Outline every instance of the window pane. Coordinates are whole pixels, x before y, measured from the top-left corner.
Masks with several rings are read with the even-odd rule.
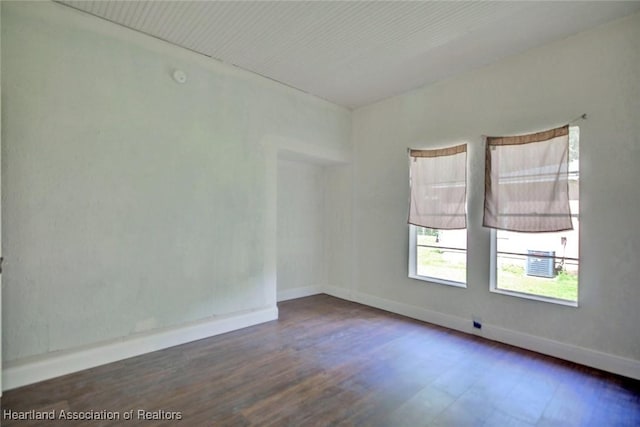
[[[461,283],[466,283],[466,229],[460,230],[439,230],[420,227],[416,227],[417,258],[416,267],[416,273],[420,276],[428,277]]]
[[[577,301],[578,292],[579,248],[579,222],[575,216],[573,222],[574,230],[549,233],[520,233],[497,230],[497,280],[496,287],[500,289],[572,301]]]
[[[496,288],[498,289],[538,296],[577,302],[578,298],[579,247],[579,128],[572,125],[569,129],[569,157],[568,174],[569,196],[573,230],[547,233],[524,233],[496,230]]]

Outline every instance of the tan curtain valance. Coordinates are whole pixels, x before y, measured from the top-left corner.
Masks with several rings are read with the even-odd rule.
[[[547,232],[573,229],[569,204],[568,176],[569,126],[562,127],[528,135],[505,137],[487,137],[486,144],[484,226],[499,229],[523,232]]]
[[[409,223],[420,226],[437,229],[466,229],[466,157],[467,145],[462,145],[442,149],[426,150],[410,150],[410,186],[411,190],[409,216]]]

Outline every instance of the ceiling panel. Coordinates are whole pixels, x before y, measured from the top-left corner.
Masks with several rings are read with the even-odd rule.
[[[315,1],[102,1],[59,1],[64,4],[216,59],[268,77],[338,104],[354,108],[445,78],[628,14],[640,9],[640,1],[570,2],[473,2]]]

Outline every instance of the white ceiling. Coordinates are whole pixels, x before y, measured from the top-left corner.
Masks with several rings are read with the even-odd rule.
[[[259,74],[346,107],[356,108],[486,64],[640,10],[640,1],[485,2],[309,1],[101,1],[60,1],[64,4],[205,55]]]

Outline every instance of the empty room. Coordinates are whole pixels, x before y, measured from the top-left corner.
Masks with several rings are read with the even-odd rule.
[[[639,426],[640,417],[640,1],[0,1],[1,82],[1,357],[0,398],[3,426],[489,426]]]

